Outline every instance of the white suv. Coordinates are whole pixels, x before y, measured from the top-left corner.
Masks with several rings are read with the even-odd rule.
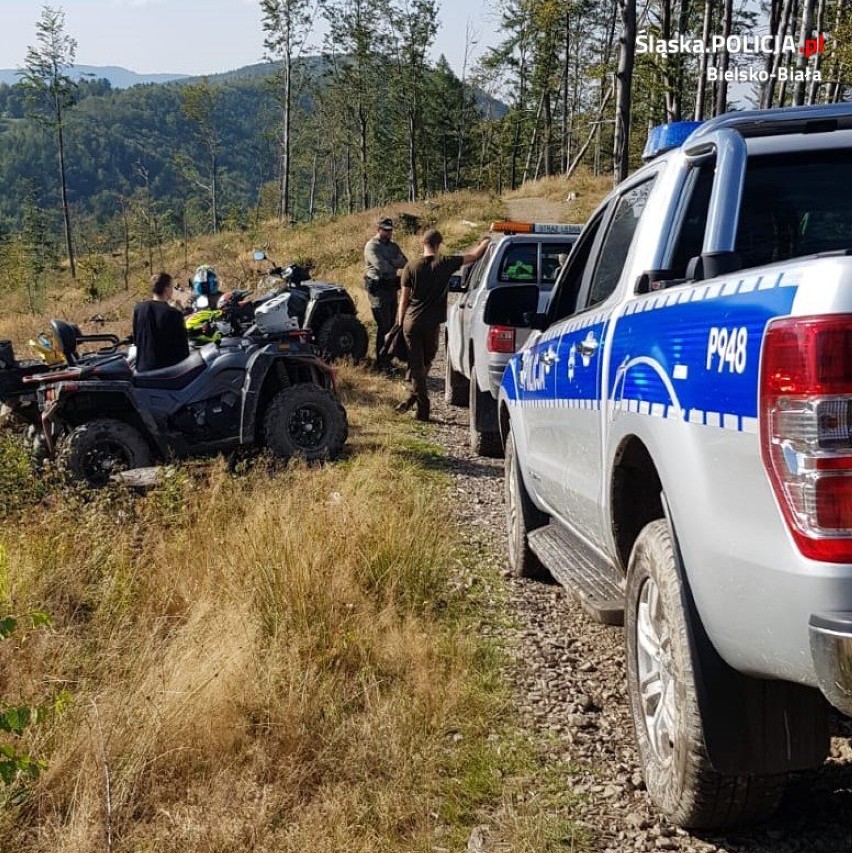
[[[483,324],[483,313],[488,296],[495,288],[513,284],[526,283],[538,285],[540,292],[539,310],[544,310],[558,273],[583,226],[576,225],[499,222],[491,225],[494,242],[479,261],[463,269],[450,283],[450,291],[460,294],[449,306],[445,333],[446,365],[445,398],[448,404],[470,407],[470,445],[476,453],[486,456],[502,456],[497,417],[497,398],[504,368],[510,357],[524,342],[529,332],[525,330]]]

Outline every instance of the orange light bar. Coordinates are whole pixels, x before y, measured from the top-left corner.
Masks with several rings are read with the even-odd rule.
[[[533,233],[534,227],[532,223],[515,221],[496,221],[491,223],[490,228],[490,232],[509,233]]]
[[[538,234],[565,235],[579,235],[584,227],[580,224],[550,223],[535,223],[516,221],[496,221],[491,223],[490,230],[492,232],[511,234],[528,234],[533,233]]]

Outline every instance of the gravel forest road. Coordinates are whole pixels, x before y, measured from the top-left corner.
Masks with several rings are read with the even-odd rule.
[[[581,796],[574,818],[585,828],[596,851],[715,851],[736,853],[852,853],[852,727],[849,720],[834,719],[831,758],[820,771],[795,777],[776,817],[760,826],[726,834],[686,833],[661,820],[649,803],[638,767],[625,689],[625,668],[622,630],[599,625],[586,616],[562,587],[513,578],[505,572],[502,461],[475,457],[468,445],[467,410],[447,406],[443,400],[444,361],[442,353],[432,369],[430,392],[433,404],[434,438],[447,453],[447,470],[454,476],[455,514],[482,564],[495,566],[506,574],[510,628],[500,629],[515,661],[510,674],[519,718],[549,757],[569,763],[577,772],[565,781]]]

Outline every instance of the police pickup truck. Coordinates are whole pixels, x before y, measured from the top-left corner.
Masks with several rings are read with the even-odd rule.
[[[760,817],[777,805],[787,773],[820,766],[829,749],[827,703],[852,716],[852,104],[727,114],[693,127],[668,126],[651,135],[645,165],[611,194],[588,222],[557,282],[545,314],[537,313],[536,287],[512,286],[491,293],[484,322],[534,330],[506,368],[499,395],[499,426],[504,445],[509,561],[522,577],[548,570],[599,620],[625,625],[627,684],[641,763],[649,794],[662,812],[682,827],[719,827]]]
[[[469,408],[470,445],[477,454],[488,456],[502,456],[497,419],[497,397],[505,364],[526,338],[526,332],[507,327],[487,326],[483,323],[484,303],[493,289],[521,282],[537,284],[543,309],[560,268],[582,228],[578,225],[502,221],[491,223],[492,242],[483,257],[450,282],[450,291],[461,294],[448,308],[445,336],[446,356],[445,399],[448,404]]]

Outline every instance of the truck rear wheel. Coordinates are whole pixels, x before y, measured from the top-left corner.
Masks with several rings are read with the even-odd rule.
[[[699,689],[690,643],[684,592],[675,559],[674,542],[666,519],[657,519],[644,527],[633,547],[628,569],[625,622],[628,692],[641,764],[648,792],[657,807],[676,825],[693,828],[717,828],[752,821],[773,813],[783,792],[784,780],[782,776],[724,775],[714,771],[705,748],[704,729],[698,698]],[[739,723],[733,718],[725,723],[735,726]]]
[[[479,388],[475,373],[472,368],[469,386],[469,413],[470,447],[477,455],[494,458],[502,457],[502,449],[499,432],[483,431],[477,427],[481,407],[492,406],[496,409],[496,402],[488,391],[483,392]]]
[[[543,580],[550,578],[549,573],[529,547],[527,535],[534,530],[543,526],[549,522],[549,517],[534,505],[526,490],[518,464],[512,432],[510,430],[506,438],[504,473],[504,488],[508,546],[508,559],[510,568],[515,575],[519,577]]]
[[[333,393],[323,388],[307,383],[303,383],[281,389],[272,399],[263,418],[264,444],[276,456],[283,459],[297,457],[312,461],[335,459],[341,451],[348,435],[348,424],[345,410]]]

